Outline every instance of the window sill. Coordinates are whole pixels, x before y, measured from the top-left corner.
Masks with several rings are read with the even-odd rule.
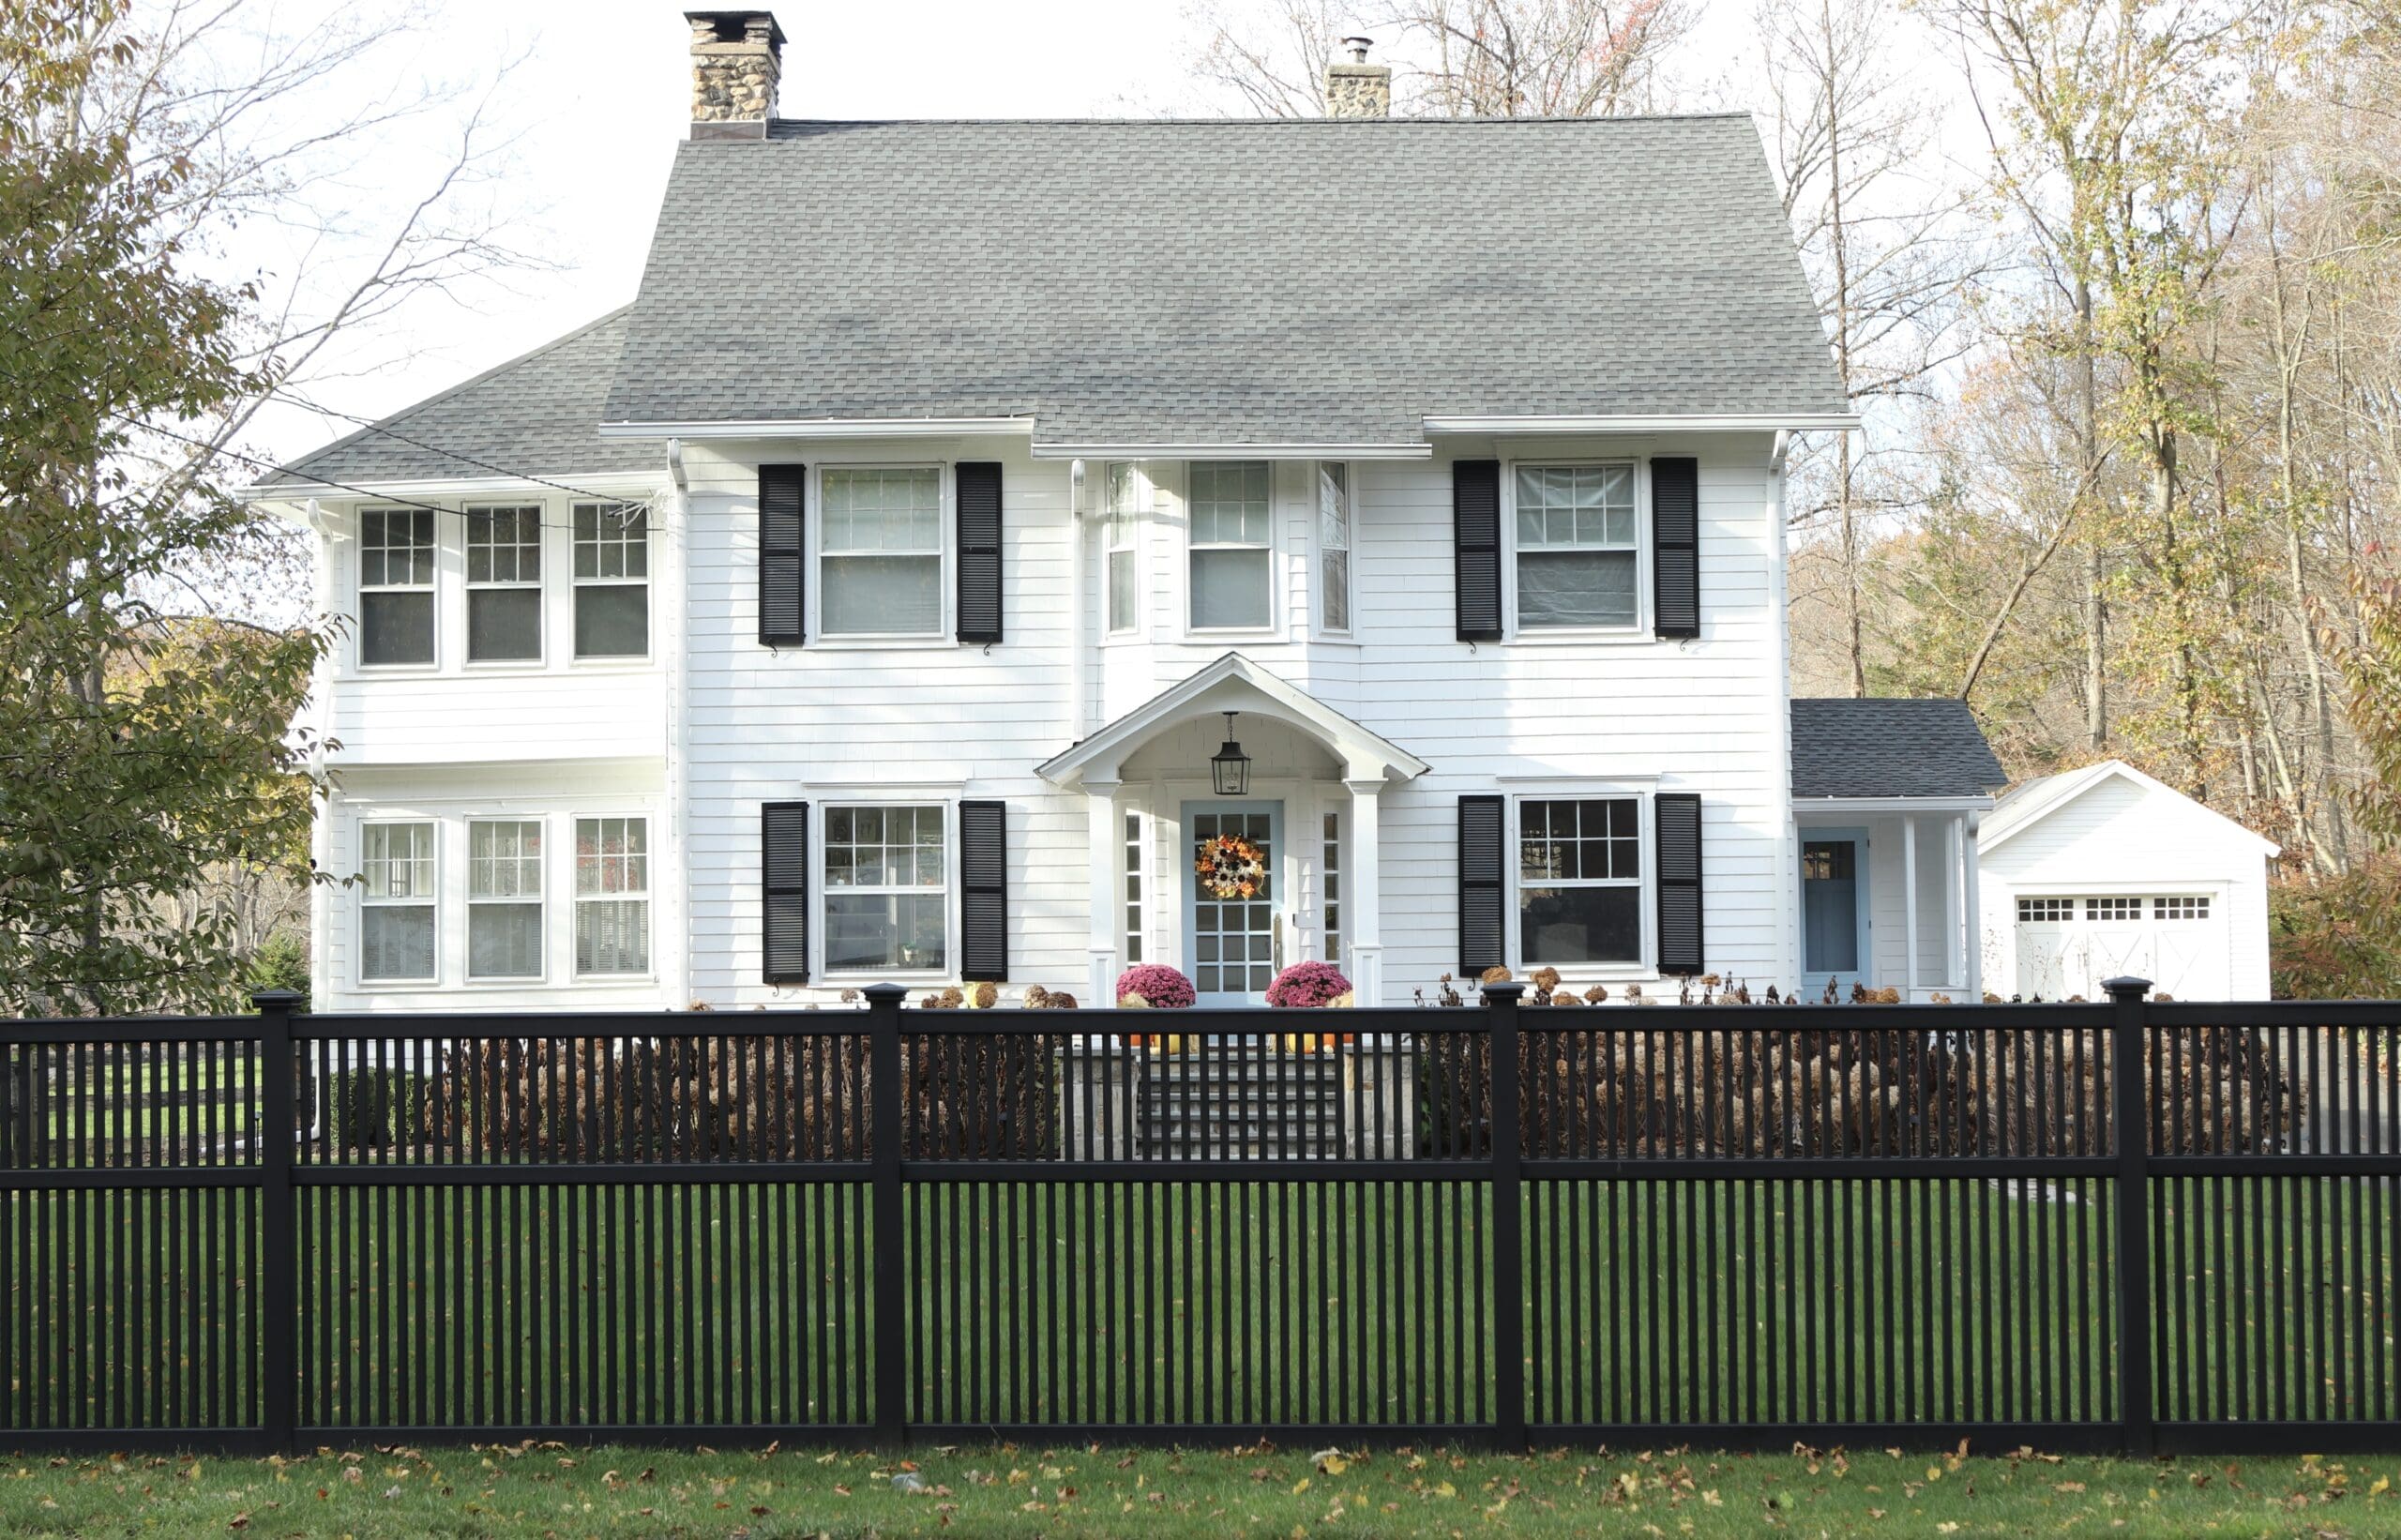
[[[579,673],[602,674],[620,674],[651,672],[658,667],[657,659],[644,656],[640,657],[602,657],[571,659],[566,666],[568,672]]]
[[[814,976],[808,984],[790,987],[861,988],[879,983],[893,983],[911,989],[938,989],[957,984],[957,979],[945,974],[895,969],[883,971],[824,971]]]
[[[1291,640],[1280,626],[1254,628],[1233,629],[1200,629],[1187,627],[1181,637],[1182,642],[1193,644],[1221,644],[1231,642],[1286,643]]]
[[[965,646],[949,634],[935,636],[913,637],[868,637],[811,638],[798,650],[834,652],[955,650]]]
[[[1503,645],[1516,646],[1630,645],[1678,640],[1658,638],[1653,631],[1641,627],[1608,628],[1560,628],[1555,630],[1519,631],[1503,639]]]
[[[521,675],[540,673],[548,671],[550,665],[543,659],[469,659],[462,666],[462,672],[469,674]]]

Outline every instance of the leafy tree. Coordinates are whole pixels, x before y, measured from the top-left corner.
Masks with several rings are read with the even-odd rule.
[[[310,808],[289,791],[306,747],[287,727],[324,644],[322,632],[248,629],[197,645],[160,598],[204,563],[234,557],[255,536],[254,517],[218,484],[219,460],[176,426],[217,419],[266,386],[238,336],[249,291],[192,278],[180,239],[195,165],[187,156],[154,156],[129,128],[96,125],[85,109],[135,53],[122,0],[0,7],[0,1006],[14,1012],[108,1012],[225,1004],[240,972],[231,917],[217,909],[178,916],[163,899],[190,891],[213,867],[268,859],[301,848]]]

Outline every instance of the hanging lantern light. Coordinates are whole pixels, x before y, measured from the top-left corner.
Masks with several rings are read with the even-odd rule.
[[[1224,712],[1228,724],[1226,741],[1210,762],[1214,790],[1220,797],[1240,797],[1247,794],[1251,761],[1232,735],[1234,712]]]

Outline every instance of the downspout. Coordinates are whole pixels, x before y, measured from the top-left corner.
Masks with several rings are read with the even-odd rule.
[[[1086,470],[1084,460],[1078,458],[1069,464],[1070,557],[1070,697],[1066,734],[1069,744],[1080,742],[1086,733],[1089,709],[1085,610],[1085,540],[1083,521]]]
[[[315,660],[308,706],[309,733],[306,764],[317,808],[311,822],[310,851],[312,869],[309,894],[310,1003],[314,1009],[334,1008],[329,930],[333,910],[330,889],[315,878],[332,868],[331,823],[339,793],[326,782],[326,735],[333,718],[331,697],[336,667],[330,647]],[[311,495],[303,506],[304,519],[314,537],[312,581],[319,617],[331,616],[335,607],[334,533],[318,499]]]

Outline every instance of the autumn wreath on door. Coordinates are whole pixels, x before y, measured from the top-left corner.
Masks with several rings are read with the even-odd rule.
[[[1205,897],[1219,900],[1247,899],[1256,897],[1266,883],[1264,857],[1258,846],[1237,836],[1222,835],[1199,841],[1195,868],[1200,890]]]

